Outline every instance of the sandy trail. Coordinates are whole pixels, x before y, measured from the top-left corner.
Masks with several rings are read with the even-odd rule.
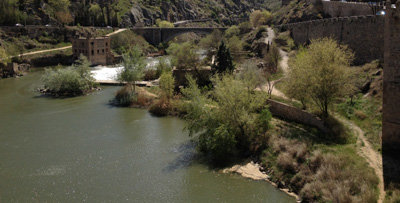
[[[367,161],[369,165],[373,168],[380,181],[378,186],[379,190],[379,196],[378,203],[382,203],[385,198],[385,194],[383,180],[383,175],[382,156],[377,152],[373,148],[365,136],[365,134],[361,128],[360,128],[352,122],[346,119],[336,116],[341,122],[345,124],[354,132],[357,137],[358,152],[360,156],[364,157]],[[280,53],[282,60],[281,58],[280,66],[285,75],[287,74],[289,69],[288,60],[289,60],[288,53],[280,49]],[[270,28],[268,28],[268,38],[266,38],[266,43],[270,42],[274,39],[275,35],[274,31]],[[286,95],[275,88],[274,88],[272,92],[273,95],[281,97],[287,99]],[[268,90],[267,85],[263,87],[263,90]],[[276,80],[272,82],[277,82]]]
[[[336,118],[346,125],[354,132],[357,137],[357,146],[359,147],[357,152],[358,152],[360,156],[364,157],[367,161],[368,163],[374,170],[379,179],[379,183],[378,187],[379,191],[379,196],[378,203],[382,203],[384,201],[385,197],[385,193],[383,181],[383,170],[382,157],[379,153],[375,151],[365,136],[365,132],[352,122],[341,117],[337,116],[336,117]]]

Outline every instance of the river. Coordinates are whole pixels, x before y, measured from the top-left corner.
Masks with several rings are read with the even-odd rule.
[[[40,76],[43,70],[35,70],[23,77],[0,80],[0,202],[135,202],[295,202],[292,198],[263,181],[254,181],[230,174],[222,174],[196,161],[194,149],[187,134],[183,132],[184,122],[176,117],[159,118],[151,116],[146,110],[114,107],[107,104],[119,87],[107,87],[88,96],[64,99],[55,99],[42,97],[34,91],[40,84]]]

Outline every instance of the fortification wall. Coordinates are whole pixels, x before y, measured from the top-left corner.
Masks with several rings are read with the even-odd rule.
[[[399,106],[400,102],[400,27],[400,3],[396,3],[397,9],[387,9],[387,13],[385,17],[385,58],[383,84],[383,110],[382,143],[383,159],[384,181],[386,187],[394,186],[400,189],[400,108]]]
[[[326,127],[325,126],[323,121],[316,116],[312,114],[292,106],[272,100],[268,100],[269,107],[270,111],[273,115],[283,119],[295,122],[314,127],[325,133],[330,133],[330,130]]]
[[[362,64],[377,59],[383,59],[384,43],[383,39],[384,35],[384,18],[379,16],[355,16],[351,17],[345,17],[316,20],[290,24],[279,26],[283,29],[287,29],[291,31],[291,35],[297,45],[303,45],[308,44],[311,40],[320,38],[329,37],[333,38],[342,44],[346,45],[355,52],[355,64]]]
[[[374,11],[371,6],[366,3],[358,2],[351,2],[331,1],[322,1],[322,4],[324,13],[329,15],[332,17],[340,17],[357,16],[368,15],[372,15],[376,14],[372,11]]]

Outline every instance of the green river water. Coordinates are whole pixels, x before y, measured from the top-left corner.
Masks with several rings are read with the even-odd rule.
[[[249,180],[236,175],[220,173],[195,161],[195,151],[186,133],[182,131],[185,122],[177,118],[159,118],[151,116],[146,110],[113,107],[107,104],[119,87],[106,87],[101,91],[88,96],[64,99],[55,99],[42,97],[34,91],[40,84],[41,70],[36,70],[23,77],[0,80],[0,202],[167,202],[294,202],[294,199],[276,189],[266,182]]]

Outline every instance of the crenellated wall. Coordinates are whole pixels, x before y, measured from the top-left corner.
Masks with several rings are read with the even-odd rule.
[[[335,39],[340,43],[346,45],[355,52],[356,58],[354,62],[356,64],[360,64],[377,59],[383,59],[384,43],[383,39],[384,35],[384,18],[379,16],[353,16],[351,17],[344,17],[323,19],[282,25],[278,26],[278,28],[291,31],[291,35],[297,45],[303,45],[308,44],[311,40],[326,37],[331,37]]]

